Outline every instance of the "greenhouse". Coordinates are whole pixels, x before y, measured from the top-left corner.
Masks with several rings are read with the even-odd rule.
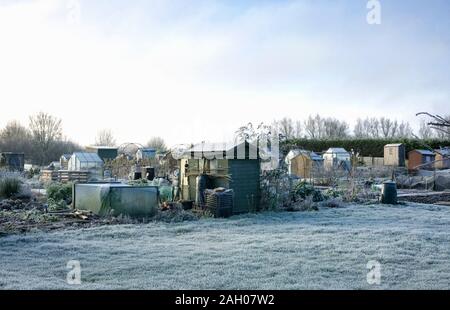
[[[91,153],[75,152],[71,157],[68,163],[68,171],[88,171],[92,174],[102,176],[103,163],[102,159],[95,153]]]

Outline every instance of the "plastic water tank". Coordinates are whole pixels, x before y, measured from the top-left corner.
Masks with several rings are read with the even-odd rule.
[[[387,181],[383,183],[381,197],[381,203],[386,204],[397,204],[397,190],[396,183],[393,181]]]

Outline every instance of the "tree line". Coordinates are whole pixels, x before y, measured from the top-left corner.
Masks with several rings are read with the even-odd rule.
[[[41,165],[47,165],[52,161],[58,160],[62,154],[71,153],[82,149],[82,147],[76,143],[67,139],[63,136],[62,125],[62,121],[55,117],[46,113],[40,112],[29,117],[28,128],[17,121],[10,121],[0,132],[0,151],[7,152],[24,152],[26,160],[34,164]]]
[[[400,122],[386,117],[373,118],[358,118],[352,130],[348,122],[330,117],[323,117],[318,114],[314,116],[309,116],[305,121],[295,120],[286,117],[280,120],[274,122],[273,126],[284,140],[301,139],[325,140],[354,138],[359,139],[410,139],[414,138],[425,139],[437,139],[446,140],[450,139],[450,131],[438,130],[429,126],[425,120],[421,120],[419,130],[415,133],[409,122],[404,121]],[[450,114],[444,118],[450,121]]]
[[[57,161],[62,154],[71,154],[77,151],[82,151],[84,147],[70,140],[63,135],[62,120],[47,113],[40,112],[29,117],[28,126],[24,126],[19,122],[14,120],[7,123],[5,127],[0,130],[0,152],[13,152],[24,153],[26,161],[36,165],[47,166],[53,161]],[[107,129],[98,131],[94,145],[103,146],[117,146],[116,140],[111,130]],[[154,148],[158,151],[163,152],[168,149],[163,139],[159,137],[152,137],[144,146]]]

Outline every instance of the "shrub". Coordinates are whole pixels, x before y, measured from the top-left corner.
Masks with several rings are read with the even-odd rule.
[[[62,200],[66,201],[66,203],[71,203],[72,197],[72,183],[63,184],[61,183],[52,183],[47,186],[46,190],[47,194],[47,199],[54,202],[58,202]]]
[[[310,196],[313,201],[314,202],[318,202],[323,200],[324,198],[320,190],[315,189],[314,186],[310,185],[303,181],[302,181],[297,184],[293,190],[293,194],[303,199],[305,199]]]
[[[21,183],[17,178],[13,178],[7,177],[6,178],[2,178],[0,181],[0,197],[3,198],[10,198],[15,195],[19,193],[21,189]]]

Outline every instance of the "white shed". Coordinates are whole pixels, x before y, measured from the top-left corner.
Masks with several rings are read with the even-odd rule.
[[[351,166],[351,154],[343,148],[336,148],[332,147],[327,150],[323,155],[324,163],[325,168],[330,169],[342,168],[346,170],[350,170]]]

